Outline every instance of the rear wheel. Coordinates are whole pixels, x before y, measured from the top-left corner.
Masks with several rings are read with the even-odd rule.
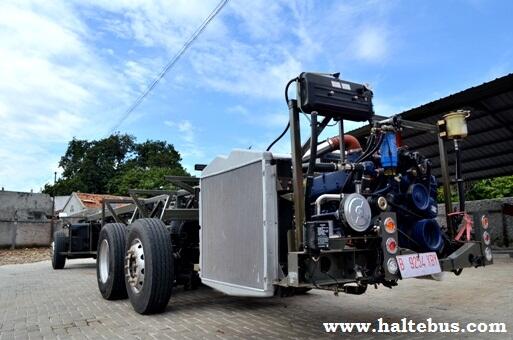
[[[160,219],[140,219],[132,223],[127,242],[127,252],[125,260],[125,278],[126,288],[132,305],[135,311],[141,314],[149,314],[161,312],[165,309],[169,301],[171,295],[174,278],[172,248],[170,237],[165,225]]]
[[[54,238],[52,244],[52,265],[53,269],[63,269],[66,261],[66,257],[61,253],[66,251],[67,235],[62,231],[58,231],[54,233]]]
[[[97,280],[99,289],[103,297],[108,300],[112,300],[126,298],[127,294],[124,281],[124,259],[126,239],[125,225],[121,223],[108,223],[101,229],[98,242],[96,267],[97,269]]]

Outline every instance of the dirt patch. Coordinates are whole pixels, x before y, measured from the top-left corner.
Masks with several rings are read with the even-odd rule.
[[[51,258],[51,250],[48,246],[43,248],[28,248],[9,250],[11,249],[0,249],[0,265],[13,264],[29,263],[52,259]]]

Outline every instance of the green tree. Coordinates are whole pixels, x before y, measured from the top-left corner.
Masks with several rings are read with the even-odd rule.
[[[180,154],[175,150],[173,146],[164,141],[158,141],[148,140],[144,142],[134,145],[134,149],[135,157],[130,162],[134,163],[138,166],[144,168],[158,167],[175,169],[176,168],[182,168],[180,163],[181,159]]]
[[[172,189],[171,184],[165,178],[165,176],[175,175],[176,176],[181,176],[188,175],[186,171],[182,168],[153,167],[149,168],[133,167],[135,168],[129,168],[111,180],[109,184],[110,188],[110,192],[114,193],[125,194],[131,189],[137,188],[142,189]]]
[[[67,150],[61,158],[59,165],[63,170],[62,176],[54,185],[46,184],[42,192],[59,195],[67,195],[74,191],[117,194],[126,195],[129,188],[150,189],[166,186],[165,175],[188,175],[180,163],[181,159],[179,152],[171,145],[164,141],[158,141],[148,140],[142,143],[137,143],[135,137],[125,134],[114,134],[109,137],[94,141],[81,140],[75,139],[69,142]]]
[[[467,183],[465,190],[465,200],[473,200],[490,199],[508,197],[513,197],[513,176],[504,176],[495,178],[479,180],[472,183]],[[457,186],[451,186],[452,199],[455,203],[458,199],[457,192]],[[438,189],[437,198],[438,202],[443,203],[443,190],[441,186]]]
[[[513,196],[513,176],[505,176],[491,179],[486,179],[478,181],[471,185],[469,189],[466,194],[467,200],[474,200],[494,198],[498,198],[509,197]]]

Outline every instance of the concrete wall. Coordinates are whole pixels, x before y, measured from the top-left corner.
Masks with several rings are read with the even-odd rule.
[[[12,247],[13,242],[16,248],[38,246],[48,246],[51,242],[51,224],[48,220],[44,222],[19,222],[15,223],[11,222],[0,222],[0,248]]]
[[[489,219],[490,231],[492,239],[493,245],[499,247],[505,246],[504,236],[506,235],[509,242],[509,247],[513,247],[513,216],[502,215],[502,207],[504,203],[513,204],[513,197],[507,198],[470,201],[466,202],[466,210],[471,213],[486,214]],[[438,221],[444,225],[446,224],[445,215],[445,204],[439,204]]]
[[[51,225],[49,217],[52,213],[52,200],[50,196],[46,194],[5,191],[0,191],[0,247],[10,247],[14,244],[16,247],[33,246],[42,246],[49,245],[51,241]]]
[[[52,212],[52,200],[50,196],[46,194],[5,191],[0,191],[0,220],[40,220],[45,218],[45,216],[50,216]]]

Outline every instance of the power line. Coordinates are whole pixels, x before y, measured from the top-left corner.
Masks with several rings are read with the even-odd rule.
[[[157,76],[141,95],[136,99],[119,120],[111,129],[110,133],[115,132],[130,115],[142,102],[156,86],[165,75],[177,62],[186,51],[205,29],[208,25],[223,8],[227,4],[229,0],[221,0],[218,4],[212,11],[198,28],[184,44],[180,50],[172,57]]]

